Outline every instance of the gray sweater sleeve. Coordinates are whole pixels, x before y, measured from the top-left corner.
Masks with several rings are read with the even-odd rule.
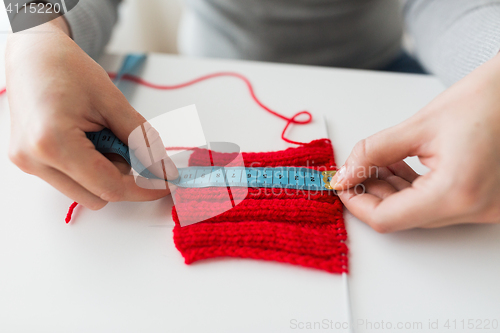
[[[480,65],[490,59],[500,51],[500,0],[403,0],[405,19],[408,32],[413,38],[416,50],[416,56],[427,70],[437,75],[447,84],[451,84],[466,75]],[[93,58],[97,58],[102,52],[111,35],[112,29],[117,19],[117,8],[120,0],[80,0],[79,4],[65,16],[69,23],[75,42]]]
[[[117,10],[120,0],[80,0],[78,4],[70,11],[65,16],[70,27],[73,39],[85,52],[95,59],[100,56],[105,46],[110,39],[113,27],[117,20]]]
[[[441,78],[445,83],[449,85],[457,81],[494,56],[500,51],[500,0],[406,0],[404,8],[406,23],[408,31],[413,40],[417,57],[427,70]]]

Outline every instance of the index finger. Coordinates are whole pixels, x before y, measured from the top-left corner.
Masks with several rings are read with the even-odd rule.
[[[432,175],[426,175],[416,180],[412,186],[382,199],[372,194],[368,193],[356,194],[354,188],[337,193],[348,210],[355,216],[370,226],[376,231],[381,233],[385,233],[418,227],[429,224],[442,219],[448,218],[448,214],[444,208],[442,200],[446,194],[444,189],[429,184],[432,180]]]
[[[385,167],[403,160],[408,156],[420,155],[421,151],[420,147],[426,134],[424,130],[410,118],[410,119],[393,127],[386,129],[358,142],[355,146],[344,164],[335,175],[332,179],[332,187],[337,190],[343,190],[361,183],[375,174],[378,167]]]
[[[156,190],[142,188],[137,185],[132,175],[123,175],[118,168],[102,154],[96,150],[92,142],[85,137],[80,138],[82,139],[74,142],[68,142],[62,156],[55,159],[54,167],[63,172],[92,193],[104,200],[112,202],[119,201],[145,201],[156,200],[169,194],[168,185],[164,189]]]

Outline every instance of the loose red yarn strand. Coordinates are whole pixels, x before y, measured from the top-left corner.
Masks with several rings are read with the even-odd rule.
[[[136,83],[153,89],[162,90],[171,90],[184,88],[200,82],[219,77],[234,77],[243,81],[246,85],[253,100],[258,106],[277,117],[287,121],[287,123],[282,133],[281,138],[286,142],[293,144],[303,145],[304,143],[291,140],[285,137],[285,134],[290,124],[295,124],[304,125],[310,123],[312,120],[312,114],[307,111],[301,111],[289,118],[271,109],[262,103],[256,95],[252,84],[249,79],[239,73],[231,72],[217,72],[211,74],[205,75],[195,79],[180,84],[172,85],[159,85],[149,82],[137,77],[127,74],[122,77],[122,79]],[[301,115],[307,115],[307,119],[303,120],[296,120]],[[114,73],[107,73],[112,79],[117,75]]]
[[[65,219],[65,221],[67,224],[71,221],[74,210],[78,205],[78,203],[77,202],[73,202],[69,208],[67,215]]]
[[[246,85],[252,98],[257,105],[266,111],[281,119],[285,120],[287,122],[281,136],[282,140],[288,143],[300,145],[305,144],[303,143],[291,140],[285,137],[286,132],[290,125],[293,124],[305,125],[312,121],[312,114],[307,111],[301,111],[297,113],[290,118],[283,115],[271,109],[262,103],[256,95],[252,84],[249,79],[241,74],[233,72],[218,72],[206,75],[200,77],[180,84],[172,85],[159,85],[144,80],[138,77],[127,74],[122,77],[122,79],[142,85],[153,89],[162,90],[170,90],[179,89],[193,85],[200,82],[219,77],[234,77],[243,81]],[[78,203],[74,202],[69,209],[65,220],[68,224],[71,220],[73,212]],[[297,120],[297,118],[302,115],[307,115],[307,119],[301,120]],[[108,73],[109,77],[112,78],[116,77],[116,73]],[[6,88],[4,88],[0,91],[0,95],[2,95],[6,92]]]

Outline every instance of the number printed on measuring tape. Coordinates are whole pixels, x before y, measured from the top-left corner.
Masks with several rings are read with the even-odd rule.
[[[330,170],[326,176],[324,172],[306,168],[292,167],[259,168],[231,167],[198,167],[178,168],[179,176],[176,180],[167,180],[176,186],[188,188],[219,187],[259,187],[282,188],[318,191],[327,191],[332,190],[329,184],[331,177]],[[139,166],[141,170],[136,170],[142,177],[158,179],[146,168],[130,153],[129,148],[108,129],[105,129],[99,132],[91,132],[87,133],[88,139],[92,141],[98,151],[104,154],[109,153],[119,154],[130,164],[135,168]]]
[[[191,167],[178,169],[180,175],[176,180],[170,181],[177,186],[189,188],[218,187],[260,187],[283,188],[309,190],[321,191],[330,190],[327,186],[332,177],[325,178],[321,171],[306,168],[290,167],[262,168],[226,167],[215,167]]]

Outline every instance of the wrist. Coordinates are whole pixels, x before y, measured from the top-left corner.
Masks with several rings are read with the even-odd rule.
[[[66,20],[62,15],[55,13],[48,13],[41,11],[41,13],[31,13],[28,8],[26,11],[23,7],[16,15],[12,21],[13,26],[17,24],[21,25],[35,22],[32,20],[39,20],[43,23],[27,30],[16,33],[9,34],[7,40],[6,59],[9,63],[9,59],[16,62],[18,59],[22,58],[28,53],[37,56],[41,56],[48,48],[53,50],[54,46],[60,44],[63,39],[71,38],[70,28]],[[46,6],[47,4],[38,3],[35,4]]]

